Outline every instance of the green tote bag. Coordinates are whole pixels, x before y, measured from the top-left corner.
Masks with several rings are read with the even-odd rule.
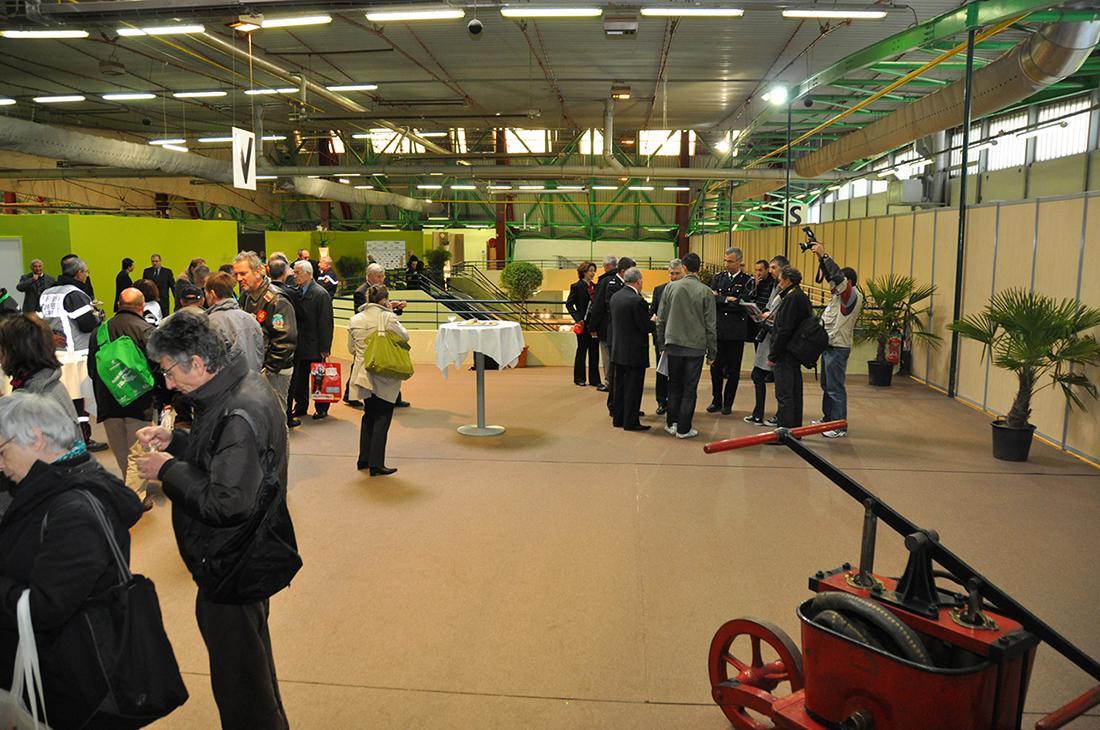
[[[131,338],[124,335],[111,342],[108,331],[108,325],[105,321],[97,330],[97,349],[95,357],[96,369],[100,379],[115,400],[124,408],[153,389],[154,382],[147,359]]]
[[[411,360],[409,344],[392,332],[380,331],[370,335],[367,339],[363,355],[363,364],[366,369],[375,375],[403,380],[409,379],[413,373],[413,365]]]

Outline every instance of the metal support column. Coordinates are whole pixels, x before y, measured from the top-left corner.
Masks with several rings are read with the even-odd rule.
[[[792,112],[793,98],[788,97],[787,108],[786,133],[786,143],[787,147],[785,153],[786,162],[785,166],[786,172],[783,213],[784,241],[784,256],[790,259],[789,240],[790,198],[790,184],[792,157],[791,145],[792,141]]]
[[[959,220],[952,322],[961,318],[961,302],[963,286],[964,258],[966,235],[970,131],[972,114],[972,86],[974,63],[974,55],[975,29],[971,28],[968,33],[965,76],[961,168],[959,180],[960,197],[959,208]],[[948,389],[948,396],[954,398],[957,392],[957,378],[959,343],[959,334],[953,331],[951,337]]]
[[[677,206],[675,212],[675,220],[677,224],[677,258],[683,258],[690,250],[690,241],[688,233],[690,221],[690,191],[677,192],[676,198]],[[680,136],[679,164],[680,168],[689,168],[691,163],[690,158],[689,134],[688,130],[682,130]],[[690,181],[681,179],[677,184],[684,187],[690,186]],[[700,189],[700,195],[705,195],[706,185]]]
[[[507,220],[510,206],[505,202],[511,196],[498,196],[496,205],[495,236],[493,250],[487,253],[487,258],[500,263],[504,262],[506,257],[507,239]],[[495,150],[498,155],[504,155],[507,151],[505,128],[497,128],[495,139]],[[500,157],[497,161],[497,165],[507,165],[509,160],[505,157]]]

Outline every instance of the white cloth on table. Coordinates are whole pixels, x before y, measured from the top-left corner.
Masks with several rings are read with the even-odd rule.
[[[437,366],[446,378],[448,366],[460,367],[468,354],[472,352],[480,352],[494,359],[501,368],[515,367],[525,345],[521,328],[518,323],[498,320],[466,320],[479,324],[451,323],[443,324],[440,328],[434,344]]]
[[[69,394],[74,400],[84,398],[90,412],[94,412],[94,398],[90,379],[87,369],[87,351],[68,352],[60,349],[56,354],[62,366],[61,371],[61,381]],[[0,371],[0,395],[5,395],[11,392],[10,385],[10,377]]]

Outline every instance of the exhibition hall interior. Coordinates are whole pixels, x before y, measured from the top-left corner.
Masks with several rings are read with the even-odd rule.
[[[1100,5],[1086,0],[575,0],[72,0],[3,2],[0,25],[0,545],[0,715],[15,728],[637,728],[769,730],[938,730],[1100,728],[1100,568],[1100,368]]]

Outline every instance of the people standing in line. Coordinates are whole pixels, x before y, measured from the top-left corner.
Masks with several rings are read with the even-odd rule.
[[[774,330],[769,357],[775,383],[775,394],[777,402],[776,422],[779,427],[793,428],[802,425],[803,411],[803,387],[801,363],[786,349],[799,326],[805,320],[814,316],[809,299],[800,286],[802,279],[801,271],[788,265],[781,270],[778,287],[782,301],[774,314]]]
[[[131,275],[134,267],[134,259],[127,257],[121,260],[121,268],[119,272],[116,276],[115,293],[113,304],[115,311],[118,311],[120,296],[123,290],[133,287],[133,283]]]
[[[348,349],[352,356],[351,386],[355,398],[364,402],[364,411],[361,422],[360,441],[357,470],[369,469],[370,476],[382,476],[395,473],[398,469],[385,466],[385,456],[388,434],[396,402],[399,398],[402,380],[376,374],[363,367],[363,355],[368,338],[382,332],[393,333],[408,343],[409,335],[388,303],[389,291],[384,285],[374,285],[367,291],[368,301],[348,322]]]
[[[22,305],[22,311],[27,313],[36,312],[40,309],[39,302],[42,292],[56,284],[54,278],[44,272],[44,266],[41,259],[33,259],[30,263],[30,271],[20,277],[15,289],[24,294]]]
[[[331,299],[325,290],[314,279],[312,265],[308,260],[300,259],[293,266],[294,275],[301,299],[301,317],[298,321],[298,340],[295,351],[294,370],[287,403],[288,422],[292,419],[300,421],[308,412],[310,400],[310,364],[326,361],[331,352],[333,333],[333,312]],[[317,402],[314,406],[313,421],[327,417],[329,403]]]
[[[610,303],[610,315],[612,322],[611,361],[615,369],[613,426],[622,428],[627,431],[648,431],[652,426],[640,424],[639,416],[646,370],[649,366],[649,336],[657,330],[646,302],[641,293],[643,278],[641,271],[636,267],[631,267],[623,272],[624,286],[615,293]]]
[[[239,354],[244,358],[249,370],[260,374],[264,365],[265,349],[264,336],[260,325],[255,317],[243,311],[235,297],[236,283],[232,275],[220,271],[206,279],[205,292],[208,318],[211,325],[226,341],[232,353]]]
[[[672,259],[668,267],[669,282],[658,286],[654,288],[649,310],[652,317],[656,318],[664,290],[668,284],[682,278],[685,273],[680,259]],[[657,371],[655,381],[655,393],[657,404],[656,415],[663,415],[667,412],[668,400],[668,376]],[[655,330],[654,331],[653,339],[656,362],[659,364],[663,349]]]
[[[142,294],[145,302],[144,307],[143,316],[146,321],[155,326],[159,325],[165,316],[162,310],[159,302],[160,294],[159,289],[155,283],[148,279],[141,279],[133,284],[133,287],[139,290]]]
[[[614,369],[611,365],[610,354],[613,327],[610,312],[610,299],[625,285],[622,277],[624,272],[635,265],[634,260],[628,257],[621,257],[617,262],[615,273],[607,278],[598,286],[593,304],[589,311],[589,319],[595,318],[598,323],[597,332],[600,342],[601,356],[605,358],[605,384],[608,388],[606,403],[609,416],[614,417]]]
[[[78,283],[79,287],[91,300],[95,300],[95,296],[94,289],[90,275]],[[63,273],[66,262],[80,258],[74,253],[69,253],[61,258],[60,263],[60,269]]]
[[[718,347],[716,360],[711,366],[712,401],[705,410],[709,413],[720,412],[724,415],[730,415],[739,382],[745,341],[749,333],[749,317],[741,301],[751,301],[753,279],[743,271],[743,253],[738,247],[726,248],[724,255],[725,270],[715,275],[711,281],[716,309]]]
[[[242,292],[239,302],[241,309],[254,316],[263,331],[264,341],[264,362],[262,373],[276,395],[285,419],[286,401],[293,370],[295,349],[297,341],[297,327],[294,309],[289,299],[274,290],[258,255],[249,250],[238,254],[234,260],[233,271]]]
[[[845,384],[846,368],[852,347],[855,327],[863,304],[863,296],[856,286],[858,279],[857,272],[849,267],[842,268],[829,256],[820,242],[815,242],[811,250],[818,256],[823,277],[830,285],[832,296],[825,308],[822,317],[822,323],[829,336],[829,343],[822,355],[821,383],[823,421],[847,420],[847,396]],[[839,438],[847,436],[847,428],[826,431],[822,435],[827,438]]]
[[[717,351],[716,310],[713,291],[699,280],[701,261],[697,254],[689,253],[681,259],[687,275],[665,287],[657,315],[657,333],[665,354],[668,372],[668,408],[666,414],[666,431],[680,438],[689,438],[699,435],[692,425],[697,396],[697,390],[704,360],[713,364]]]
[[[600,357],[604,373],[603,383],[596,389],[602,392],[609,392],[613,378],[609,360],[610,354],[606,334],[606,327],[604,321],[607,313],[602,309],[605,296],[605,291],[609,282],[617,277],[618,265],[618,259],[614,256],[605,256],[603,263],[603,273],[595,280],[596,290],[592,303],[587,312],[586,329],[599,340]]]
[[[82,428],[74,402],[61,380],[61,364],[57,357],[53,333],[43,319],[31,312],[5,318],[0,325],[0,370],[10,377],[13,392],[23,392],[45,396],[56,402],[63,410],[72,427],[70,442],[84,439]]]
[[[163,381],[157,363],[146,356],[149,370],[154,377],[154,388],[124,407],[115,398],[104,382],[96,361],[96,354],[99,349],[98,336],[90,340],[88,363],[88,374],[92,381],[96,405],[96,421],[103,424],[108,443],[117,463],[121,477],[125,479],[129,460],[130,450],[137,439],[137,432],[151,423],[165,400]],[[107,338],[112,342],[124,336],[129,338],[142,354],[146,354],[147,339],[156,328],[143,318],[144,298],[140,291],[134,288],[128,288],[121,291],[116,314],[100,326],[107,328]],[[153,509],[153,499],[146,493],[144,480],[137,480],[138,488],[136,492],[145,510]]]
[[[334,298],[340,286],[340,281],[333,267],[333,262],[331,257],[326,255],[320,257],[318,264],[319,268],[319,273],[317,279],[318,283],[324,288],[331,298]]]
[[[144,270],[142,278],[150,280],[156,285],[158,297],[156,300],[159,304],[162,316],[167,316],[171,311],[171,304],[175,297],[175,278],[171,270],[161,265],[162,259],[160,255],[155,253],[150,258],[151,266]],[[151,301],[146,295],[147,304]]]
[[[62,272],[55,285],[41,294],[40,305],[43,317],[54,333],[58,351],[64,350],[70,358],[86,360],[91,336],[103,319],[103,312],[96,308],[94,301],[84,290],[83,286],[89,277],[86,263],[80,258],[66,257]],[[103,451],[108,445],[91,439],[90,417],[85,408],[84,398],[74,398],[73,403],[80,421],[85,443],[89,451]]]
[[[116,558],[129,565],[131,528],[143,513],[139,500],[112,475],[105,471],[73,435],[68,414],[52,399],[21,391],[0,399],[0,465],[5,481],[13,483],[12,501],[0,523],[0,677],[0,685],[12,687],[12,669],[23,672],[15,659],[18,644],[17,607],[24,590],[28,590],[41,666],[40,672],[50,728],[120,728],[135,727],[106,709],[111,691],[99,662],[87,610],[118,583],[120,568]],[[89,499],[102,509],[121,554],[115,555],[104,535],[104,529]],[[147,621],[149,616],[131,615],[133,622]]]
[[[602,383],[599,370],[599,341],[594,334],[589,332],[585,320],[589,309],[595,296],[596,290],[594,282],[596,267],[591,261],[585,261],[577,267],[578,281],[572,284],[566,302],[566,307],[575,324],[579,323],[586,328],[577,336],[577,347],[575,355],[573,372],[575,385],[586,386],[586,362],[587,364],[587,384],[598,387]]]
[[[753,276],[753,288],[750,301],[762,312],[766,311],[775,288],[776,280],[771,276],[768,260],[762,259],[755,262]],[[758,336],[761,330],[760,324],[753,320],[750,315],[749,322],[749,335],[746,341],[753,340],[758,351],[761,340]]]
[[[184,393],[197,405],[191,431],[150,426],[139,431],[138,438],[151,452],[137,459],[141,478],[159,480],[172,504],[173,525],[181,557],[197,583],[196,619],[209,655],[210,678],[222,728],[284,730],[289,727],[280,696],[268,624],[270,595],[285,587],[300,565],[292,522],[286,506],[288,443],[284,409],[274,391],[238,357],[232,357],[224,342],[202,313],[184,310],[164,322],[149,338],[149,353],[159,365],[169,387]],[[247,253],[248,279],[262,269],[254,253]],[[267,292],[266,276],[249,291],[258,291],[261,304]],[[263,564],[248,563],[262,555]]]

